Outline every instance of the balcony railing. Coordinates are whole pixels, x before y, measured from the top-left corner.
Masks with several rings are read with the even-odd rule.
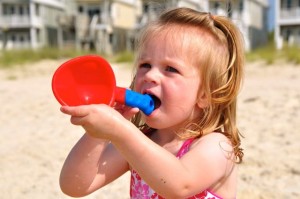
[[[296,7],[294,8],[281,8],[280,13],[280,18],[283,19],[300,19],[300,7]]]
[[[0,16],[0,27],[5,28],[25,28],[33,26],[38,27],[39,27],[42,25],[42,21],[40,17],[34,17],[30,18],[30,16],[18,15],[12,15],[10,16]]]

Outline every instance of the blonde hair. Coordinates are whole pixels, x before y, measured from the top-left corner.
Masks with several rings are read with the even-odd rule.
[[[202,34],[198,37],[201,37],[201,45],[195,47],[200,54],[195,54],[199,68],[201,83],[199,91],[203,91],[207,101],[207,105],[203,110],[202,117],[188,123],[183,131],[179,133],[181,137],[186,138],[199,137],[215,131],[222,133],[230,140],[233,146],[237,164],[242,162],[243,154],[241,147],[240,133],[236,125],[236,109],[237,97],[243,78],[244,53],[243,38],[239,31],[236,27],[228,18],[220,16],[214,16],[209,13],[200,12],[187,8],[176,8],[164,13],[155,21],[147,25],[141,33],[137,41],[137,60],[139,57],[139,51],[144,45],[150,39],[168,26],[177,25],[184,28],[197,28]],[[137,126],[141,128],[150,128],[140,120],[140,115],[138,115],[131,121]]]

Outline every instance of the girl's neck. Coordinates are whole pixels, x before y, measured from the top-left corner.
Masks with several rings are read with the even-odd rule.
[[[172,142],[173,140],[178,139],[178,137],[175,131],[170,130],[158,129],[157,130],[153,132],[152,139],[156,139],[155,140],[168,143],[168,142]]]
[[[161,130],[161,129],[159,130],[155,130],[150,137],[150,139],[170,152],[174,154],[176,154],[183,142],[183,140],[179,138],[175,131],[165,130]]]

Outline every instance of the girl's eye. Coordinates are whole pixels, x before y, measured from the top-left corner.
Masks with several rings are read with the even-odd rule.
[[[148,63],[142,63],[144,64],[140,64],[140,68],[151,68],[151,65]]]
[[[166,71],[175,73],[179,73],[179,71],[173,67],[169,66],[167,66]]]

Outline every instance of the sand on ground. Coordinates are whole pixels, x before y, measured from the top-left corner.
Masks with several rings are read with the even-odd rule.
[[[69,124],[69,118],[59,111],[60,106],[54,97],[51,88],[52,75],[58,66],[66,60],[45,60],[33,64],[16,67],[12,69],[0,69],[0,130],[1,134],[0,141],[0,199],[66,199],[70,198],[61,192],[58,181],[61,168],[66,157],[72,147],[83,134],[83,129]],[[238,109],[238,123],[245,138],[242,141],[245,155],[244,162],[239,169],[239,185],[237,197],[241,199],[256,198],[264,199],[275,198],[300,198],[300,146],[299,142],[300,138],[300,121],[300,67],[284,63],[268,66],[261,62],[246,64],[245,82],[239,98]],[[84,198],[89,199],[129,199],[129,176],[127,172],[124,176],[102,189]],[[118,86],[128,86],[131,78],[130,64],[112,64],[116,77]]]

